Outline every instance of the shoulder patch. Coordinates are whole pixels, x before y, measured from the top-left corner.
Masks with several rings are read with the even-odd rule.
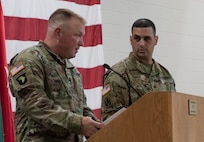
[[[15,75],[19,72],[25,68],[22,62],[19,62],[18,64],[13,67],[10,71],[11,75],[14,76]]]
[[[20,85],[24,85],[27,81],[27,78],[24,72],[22,75],[21,75],[16,79],[17,81]]]
[[[111,88],[110,85],[111,84],[107,84],[103,87],[102,92],[102,96],[109,92]]]

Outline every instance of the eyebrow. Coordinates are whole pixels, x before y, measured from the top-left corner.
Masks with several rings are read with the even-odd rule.
[[[148,36],[150,35],[144,36],[140,36],[136,34],[133,35],[135,38],[136,36],[141,38],[150,37],[155,37],[153,36]]]

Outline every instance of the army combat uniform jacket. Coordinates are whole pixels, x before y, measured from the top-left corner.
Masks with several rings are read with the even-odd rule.
[[[83,89],[81,77],[80,73],[77,70],[67,59],[63,59],[49,50],[47,46],[42,41],[39,44],[23,51],[17,55],[11,60],[9,70],[9,83],[12,94],[16,99],[15,129],[16,131],[16,142],[82,142],[84,138],[80,135],[81,127],[82,116],[90,116],[96,119],[93,113],[86,103],[86,98]]]
[[[174,80],[168,70],[166,69],[161,65],[153,60],[153,64],[151,65],[147,65],[143,64],[138,61],[137,61],[132,52],[131,52],[129,56],[129,57],[114,65],[112,68],[113,71],[110,70],[105,73],[104,78],[102,96],[102,116],[103,120],[105,120],[123,107],[127,108],[129,106],[134,102],[140,98],[138,97],[140,97],[149,92],[153,92],[170,91],[174,92],[176,91],[175,87],[175,83]]]

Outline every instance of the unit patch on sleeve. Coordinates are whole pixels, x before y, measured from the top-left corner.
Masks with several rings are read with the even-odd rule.
[[[19,72],[25,68],[22,62],[20,62],[10,70],[11,75],[13,76],[17,74]]]
[[[22,75],[21,75],[16,79],[20,85],[24,85],[27,81],[27,78],[24,72]]]
[[[111,101],[109,97],[105,97],[104,100],[104,104],[105,102],[106,107],[110,107],[112,105]]]

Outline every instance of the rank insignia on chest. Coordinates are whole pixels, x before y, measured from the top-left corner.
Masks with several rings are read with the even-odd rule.
[[[72,84],[72,79],[70,78],[68,78],[68,83],[71,84]]]
[[[140,75],[141,80],[145,80],[146,79],[145,75]]]

